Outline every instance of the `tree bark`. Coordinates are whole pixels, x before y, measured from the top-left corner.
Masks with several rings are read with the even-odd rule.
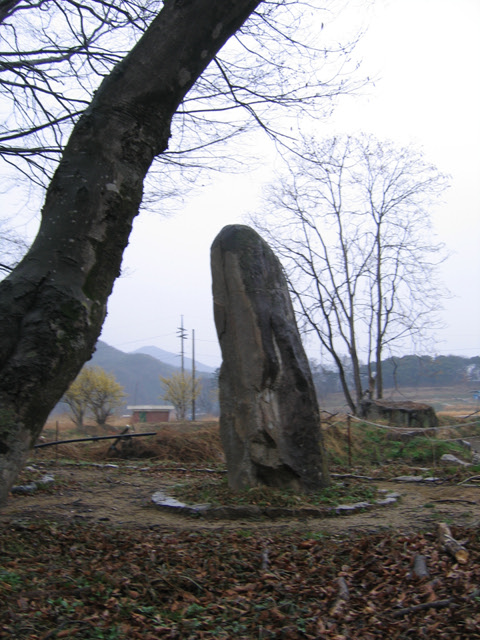
[[[382,217],[376,222],[377,226],[377,232],[375,240],[376,250],[376,282],[377,298],[375,311],[376,317],[376,350],[375,354],[376,370],[375,380],[376,392],[376,399],[382,399],[383,395],[383,382],[382,359],[383,340],[384,336],[382,330],[383,298],[383,269],[381,227]]]
[[[17,5],[20,4],[20,0],[0,0],[0,24],[12,13]]]
[[[345,369],[341,360],[332,348],[330,352],[337,366],[339,374],[341,386],[346,400],[350,410],[353,415],[357,415],[358,410],[358,406],[354,401],[350,390],[345,371]]]
[[[90,105],[75,127],[47,192],[39,232],[29,252],[18,266],[0,285],[0,505],[5,502],[10,488],[22,467],[50,412],[93,352],[106,314],[106,303],[120,269],[123,252],[142,198],[143,181],[153,159],[167,148],[172,117],[186,94],[222,46],[259,4],[260,0],[168,0],[136,46],[102,83]]]

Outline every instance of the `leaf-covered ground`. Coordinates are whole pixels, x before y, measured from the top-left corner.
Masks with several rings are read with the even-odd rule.
[[[403,494],[399,504],[342,518],[225,521],[205,522],[153,509],[150,496],[160,488],[191,500],[226,500],[230,494],[200,466],[216,464],[218,445],[210,432],[197,442],[178,437],[178,447],[167,456],[173,437],[161,442],[162,457],[173,462],[118,461],[119,465],[90,463],[82,456],[65,463],[38,455],[19,480],[25,485],[49,473],[55,480],[32,494],[14,494],[0,514],[0,638],[19,640],[46,640],[60,638],[124,640],[188,639],[319,639],[332,640],[411,639],[480,640],[480,523],[479,470],[473,467],[453,472],[424,469],[425,460],[415,460],[416,467],[405,469],[391,463],[355,472],[376,477],[361,484],[342,478],[340,494],[330,491],[327,499],[362,498],[376,487]],[[463,542],[469,554],[466,564],[459,564],[437,541],[437,523],[447,521],[455,538]],[[441,481],[404,484],[392,480],[399,475],[434,475],[442,474]],[[413,563],[416,557],[424,555],[429,575],[421,579],[415,574]],[[384,459],[386,443],[375,443]],[[184,451],[190,456],[177,462]],[[365,457],[367,446],[359,454]]]
[[[44,640],[48,638],[117,639],[198,638],[373,639],[428,638],[447,639],[480,638],[480,534],[476,528],[451,530],[455,537],[463,539],[469,552],[468,564],[460,565],[440,547],[433,533],[398,534],[390,532],[347,537],[295,531],[230,530],[170,531],[154,527],[137,530],[116,528],[103,524],[41,522],[6,526],[0,533],[0,637],[19,639]],[[412,562],[418,554],[425,555],[430,576],[421,579],[414,576]]]

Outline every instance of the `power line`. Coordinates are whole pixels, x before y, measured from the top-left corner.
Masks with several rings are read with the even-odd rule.
[[[140,342],[144,342],[148,340],[154,340],[154,339],[166,337],[176,335],[172,332],[169,332],[164,334],[153,336],[126,341],[115,343],[119,346],[127,345],[128,344],[132,344]]]

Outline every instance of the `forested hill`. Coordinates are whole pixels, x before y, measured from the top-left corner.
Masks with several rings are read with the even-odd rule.
[[[480,356],[469,358],[454,355],[433,357],[429,356],[409,356],[390,358],[383,361],[383,380],[385,389],[394,388],[449,387],[461,385],[466,385],[473,390],[480,389]],[[339,376],[337,371],[332,368],[323,367],[316,361],[312,366],[312,371],[316,387],[320,395],[341,391]],[[361,366],[361,374],[365,381],[365,388],[368,388],[368,374],[366,366]]]
[[[124,388],[127,394],[125,405],[160,404],[164,402],[163,397],[164,389],[159,377],[169,377],[174,373],[180,372],[180,367],[162,361],[157,357],[143,353],[126,353],[112,347],[99,340],[94,356],[86,366],[100,366],[108,372],[114,374],[116,379]],[[216,411],[216,395],[211,391],[216,385],[215,373],[206,373],[207,366],[199,364],[196,376],[202,383],[202,390],[197,402],[199,412],[203,411],[208,413]],[[161,351],[169,356],[171,362],[175,354]],[[191,372],[190,368],[186,365],[184,370]]]
[[[154,357],[149,355],[137,353],[126,353],[110,346],[99,340],[93,358],[84,366],[99,366],[109,373],[113,374],[118,382],[124,387],[127,397],[126,404],[162,404],[163,392],[163,387],[160,381],[160,377],[170,377],[173,373],[178,372],[179,368],[162,362]]]
[[[399,358],[389,358],[383,362],[384,386],[389,387],[399,386],[403,387],[410,386],[418,387],[427,386],[452,386],[468,382],[480,384],[480,356],[466,358],[450,355],[433,357],[427,356],[406,356]]]
[[[405,356],[398,358],[389,358],[383,361],[384,381],[384,388],[427,387],[457,386],[467,384],[472,389],[480,389],[480,356],[465,358],[458,356]],[[99,341],[93,357],[85,366],[99,366],[115,376],[116,380],[123,386],[127,394],[125,405],[138,404],[163,404],[163,386],[160,381],[160,377],[169,377],[181,369],[149,355],[140,353],[125,353]],[[322,366],[318,363],[312,363],[312,372],[319,395],[341,391],[337,371]],[[199,411],[215,414],[218,409],[215,391],[217,382],[215,374],[198,372],[198,377],[202,379],[202,393],[199,399]],[[362,367],[362,372],[367,380],[366,367]],[[66,410],[64,406],[56,409]]]

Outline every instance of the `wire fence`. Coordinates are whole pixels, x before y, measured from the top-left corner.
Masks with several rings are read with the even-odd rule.
[[[407,435],[412,436],[422,435],[427,438],[431,439],[433,446],[433,442],[452,442],[463,443],[468,442],[467,438],[480,438],[480,434],[466,435],[462,434],[455,438],[447,437],[438,437],[440,431],[472,427],[476,428],[480,427],[480,417],[476,420],[454,424],[451,424],[434,427],[404,427],[397,425],[388,425],[379,423],[356,416],[352,414],[346,414],[347,421],[347,449],[348,463],[351,468],[352,464],[353,441],[355,436],[351,428],[352,422],[357,424],[375,428],[381,430],[386,430],[398,434],[400,438]],[[345,420],[341,420],[329,425],[333,427],[340,424],[345,425]],[[474,449],[476,448],[469,443],[470,448]]]
[[[435,427],[423,427],[419,428],[409,427],[404,427],[379,424],[359,417],[352,414],[347,414],[348,419],[381,429],[412,433],[413,432],[425,433],[426,432],[439,431],[449,429],[461,428],[467,426],[480,426],[480,418],[474,421],[473,421],[451,425],[446,425]]]

